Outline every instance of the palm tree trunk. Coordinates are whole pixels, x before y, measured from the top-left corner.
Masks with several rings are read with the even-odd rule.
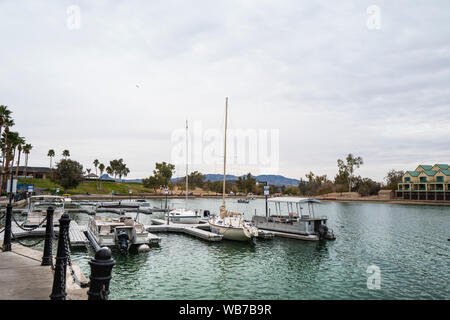
[[[27,175],[28,159],[28,153],[26,153],[25,158],[25,168],[24,172],[25,182],[25,188],[26,186],[27,179]]]
[[[2,169],[0,177],[0,195],[3,191],[3,182],[4,174],[5,158],[5,152],[3,152],[2,155],[3,155],[2,158]]]
[[[18,158],[16,169],[16,171],[15,174],[17,180],[18,178],[19,167],[20,163],[21,151],[19,149]]]

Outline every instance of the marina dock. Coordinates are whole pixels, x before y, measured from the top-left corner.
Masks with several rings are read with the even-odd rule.
[[[53,273],[50,266],[41,266],[42,252],[35,250],[13,243],[11,251],[4,252],[0,250],[0,282],[2,285],[2,290],[0,290],[0,300],[48,300],[52,291],[53,279]],[[76,283],[74,283],[69,272],[66,273],[66,289],[67,295],[66,299],[71,300],[77,300],[86,299],[88,289],[79,287]],[[87,282],[87,280],[76,263],[72,262],[75,273],[83,282]]]
[[[180,224],[174,223],[167,225],[166,221],[161,219],[151,219],[152,225],[144,227],[150,232],[172,232],[183,233],[191,235],[204,240],[214,242],[221,241],[223,236],[209,231],[209,226],[207,223],[199,224]]]
[[[204,220],[203,223],[195,224],[185,224],[171,223],[167,226],[167,221],[162,219],[151,219],[152,225],[146,227],[147,230],[154,232],[174,232],[185,233],[209,241],[221,241],[223,236],[212,232],[210,232],[210,227],[208,223]],[[264,230],[259,230],[257,239],[273,239],[275,234],[270,231]]]

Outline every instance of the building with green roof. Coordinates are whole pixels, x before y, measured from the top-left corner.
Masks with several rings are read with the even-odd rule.
[[[427,165],[421,164],[413,171],[406,171],[402,178],[402,182],[398,184],[398,188],[396,192],[397,198],[408,200],[422,200],[445,201],[450,201],[450,166],[447,164],[443,164]]]

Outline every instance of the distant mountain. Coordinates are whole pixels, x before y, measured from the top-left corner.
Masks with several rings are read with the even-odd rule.
[[[282,186],[282,185],[289,186],[298,186],[300,181],[297,179],[287,178],[283,176],[279,175],[260,175],[256,176],[251,176],[262,182],[267,181],[269,185]],[[219,174],[205,174],[205,181],[209,181],[213,182],[223,179],[223,175]],[[238,178],[238,176],[232,175],[226,175],[226,181],[236,181]],[[182,180],[185,177],[178,177],[171,180],[174,182]],[[243,177],[247,175],[242,175]]]
[[[142,183],[142,179],[125,179],[119,180],[121,179],[115,179],[111,177],[107,174],[103,174],[101,177],[102,180],[109,181],[123,182],[128,183]]]

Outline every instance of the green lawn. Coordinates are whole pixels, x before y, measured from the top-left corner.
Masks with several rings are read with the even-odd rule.
[[[138,183],[126,183],[106,182],[102,182],[102,190],[97,190],[97,182],[93,181],[84,181],[75,189],[66,190],[66,193],[73,194],[86,194],[87,192],[91,194],[110,194],[113,189],[116,193],[123,194],[129,194],[130,188],[133,192],[133,194],[142,193],[152,193],[154,189],[145,188],[142,184]],[[54,192],[58,187],[62,193],[63,189],[62,187],[54,183],[48,179],[27,179],[26,184],[34,184],[34,188],[41,188],[48,192]],[[24,183],[26,179],[19,179],[19,184]]]

